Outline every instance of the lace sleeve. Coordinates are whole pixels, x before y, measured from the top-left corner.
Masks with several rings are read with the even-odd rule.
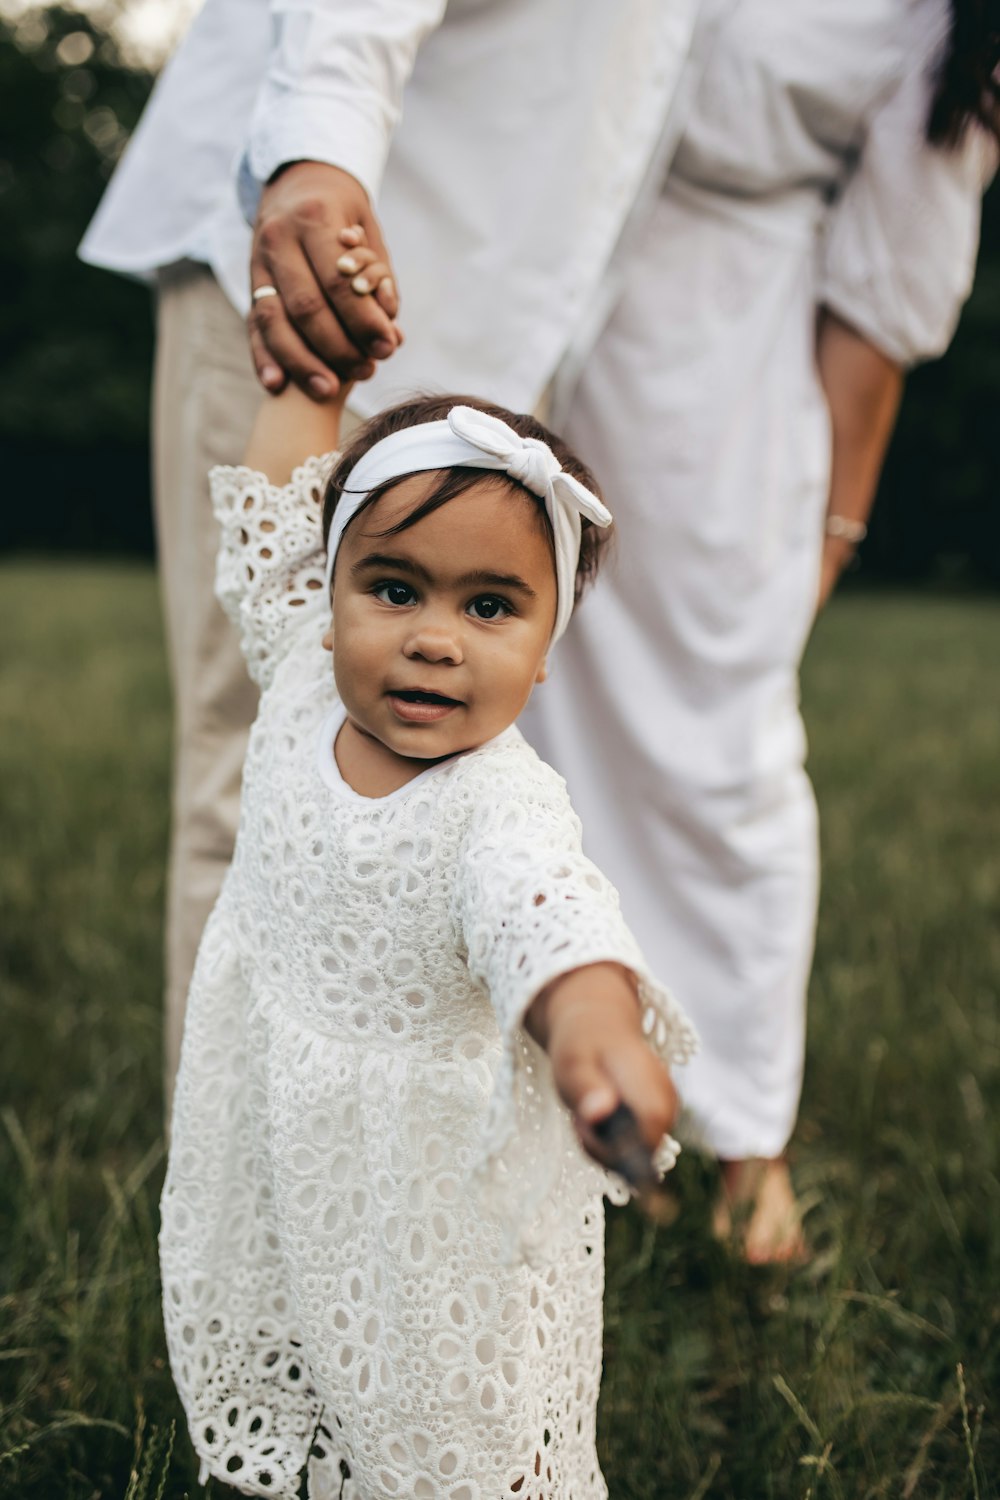
[[[262,689],[269,684],[276,664],[286,649],[292,625],[324,607],[324,555],[321,531],[321,502],[325,482],[336,456],[308,458],[285,486],[273,486],[263,474],[245,467],[215,467],[209,475],[213,509],[221,530],[216,576],[216,595],[237,629],[250,674]]]
[[[522,1224],[530,1223],[551,1187],[551,1174],[535,1171],[533,1181],[509,1158],[529,1116],[539,1117],[537,1073],[547,1062],[521,1028],[527,1008],[546,984],[571,969],[606,960],[622,964],[637,976],[645,1031],[651,1045],[668,1064],[686,1063],[697,1047],[694,1029],[670,992],[651,975],[636,942],[622,918],[617,890],[582,853],[580,826],[561,778],[534,756],[517,764],[518,775],[505,780],[495,766],[484,780],[460,859],[456,897],[457,917],[471,973],[487,989],[500,1026],[503,1048],[485,1131],[479,1175],[494,1206],[516,1213]],[[677,1145],[667,1137],[658,1162],[666,1170],[676,1157]]]

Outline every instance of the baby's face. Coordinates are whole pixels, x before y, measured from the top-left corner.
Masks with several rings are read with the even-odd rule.
[[[349,527],[338,551],[334,581],[332,630],[323,643],[332,648],[336,684],[351,724],[406,761],[430,761],[481,745],[515,722],[536,683],[542,680],[556,606],[554,563],[542,519],[530,498],[503,484],[483,480],[397,535],[378,535],[417,509],[439,475],[410,475]]]

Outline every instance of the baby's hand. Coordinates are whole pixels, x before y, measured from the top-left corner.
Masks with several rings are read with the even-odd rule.
[[[634,976],[617,963],[601,963],[587,966],[559,977],[538,996],[526,1016],[528,1031],[548,1052],[557,1089],[572,1112],[581,1143],[596,1160],[607,1166],[607,1152],[592,1127],[607,1119],[621,1103],[627,1105],[635,1117],[642,1139],[652,1153],[677,1119],[678,1099],[670,1074],[643,1036]]]
[[[368,247],[364,231],[359,224],[340,230],[338,237],[342,250],[335,267],[353,295],[358,297],[371,295],[392,320],[396,319],[399,308],[399,298],[389,265],[373,250]],[[392,333],[398,347],[403,341],[403,333],[393,321]]]

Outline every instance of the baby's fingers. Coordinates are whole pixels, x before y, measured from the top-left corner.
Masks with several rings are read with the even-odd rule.
[[[585,1151],[602,1167],[615,1166],[614,1155],[600,1135],[600,1126],[614,1115],[620,1104],[619,1092],[599,1062],[599,1054],[592,1054],[564,1060],[557,1079],[562,1098],[572,1112],[574,1126],[579,1140]]]
[[[375,251],[365,246],[361,245],[344,249],[336,259],[336,269],[358,295],[366,295],[374,290],[380,279],[389,276],[389,268],[385,261],[381,259]]]
[[[357,285],[352,282],[352,289],[359,295],[372,294],[389,317],[395,319],[399,310],[399,296],[390,266],[367,246],[365,232],[361,224],[343,228],[338,235],[338,240],[347,253],[340,256],[337,265],[342,274],[356,277]],[[396,329],[398,342],[403,343],[402,332]]]
[[[336,261],[337,270],[349,283],[353,292],[360,296],[374,294],[382,309],[391,317],[395,317],[399,307],[398,295],[389,265],[373,251],[362,245],[346,248]]]
[[[581,1054],[563,1059],[557,1071],[557,1083],[561,1097],[573,1114],[578,1125],[586,1127],[604,1118],[613,1111],[618,1102],[618,1092],[594,1054]]]
[[[678,1096],[668,1069],[645,1042],[637,1038],[628,1045],[609,1051],[603,1059],[609,1080],[621,1099],[633,1112],[643,1139],[651,1150],[655,1150],[661,1140],[675,1125],[679,1109]]]

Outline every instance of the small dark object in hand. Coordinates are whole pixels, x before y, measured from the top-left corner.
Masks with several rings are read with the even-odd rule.
[[[653,1221],[661,1223],[670,1222],[676,1216],[673,1202],[664,1190],[651,1153],[641,1136],[635,1116],[628,1106],[621,1102],[610,1115],[590,1127],[602,1150],[604,1164],[623,1178],[633,1191],[638,1205]]]

